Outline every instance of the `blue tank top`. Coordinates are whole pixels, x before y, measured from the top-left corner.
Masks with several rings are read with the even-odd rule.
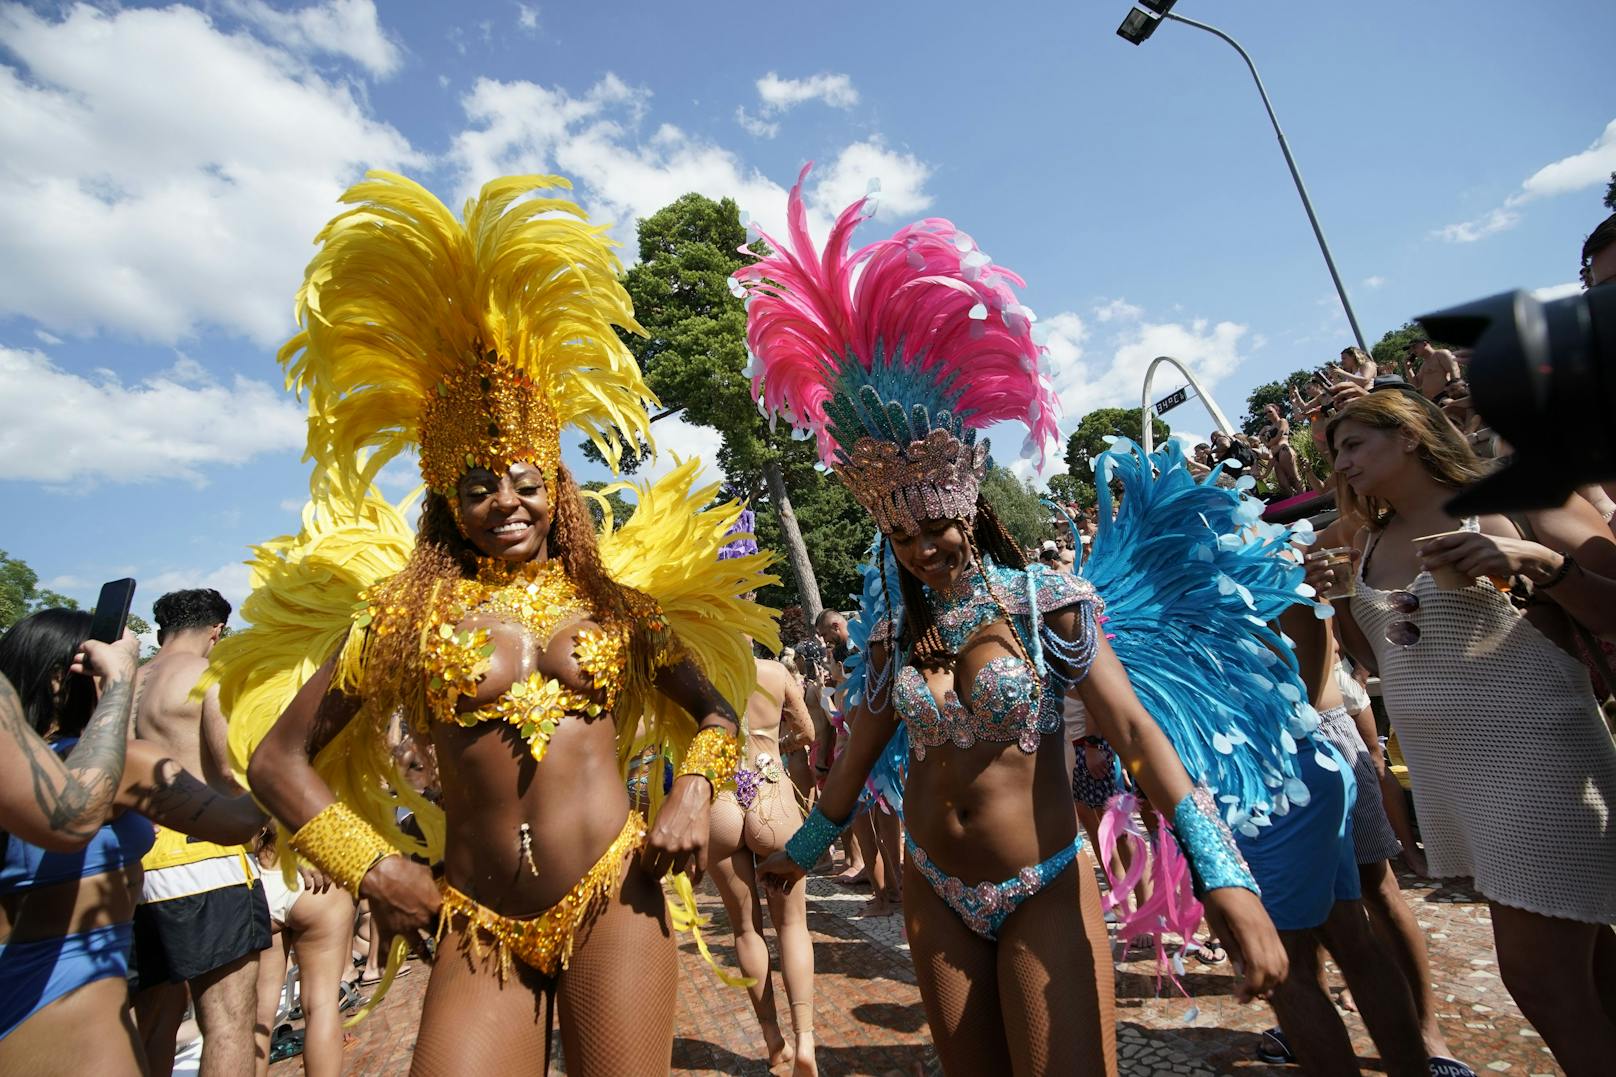
[[[132,811],[125,811],[101,827],[85,848],[73,853],[50,852],[12,834],[6,835],[3,861],[0,865],[0,894],[11,894],[116,870],[138,862],[155,842],[155,827],[147,818]],[[53,749],[64,757],[77,741],[76,737],[54,743]]]

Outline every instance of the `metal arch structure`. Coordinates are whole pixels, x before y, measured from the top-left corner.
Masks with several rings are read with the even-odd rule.
[[[1143,447],[1147,456],[1154,451],[1153,427],[1152,384],[1157,370],[1164,363],[1171,364],[1186,380],[1194,391],[1197,399],[1204,405],[1219,431],[1233,437],[1234,429],[1221,409],[1205,390],[1192,372],[1180,361],[1173,357],[1164,355],[1154,358],[1147,370],[1142,388],[1141,421]]]

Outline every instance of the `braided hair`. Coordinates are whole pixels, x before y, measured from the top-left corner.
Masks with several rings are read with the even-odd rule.
[[[938,670],[951,668],[958,657],[944,642],[932,615],[931,607],[920,580],[898,563],[899,587],[904,609],[903,629],[898,640],[899,650],[908,657],[910,663],[922,669]],[[964,534],[978,573],[985,578],[984,553],[1005,567],[1022,570],[1028,566],[1024,554],[984,497],[978,496],[974,521],[956,520]],[[889,610],[895,609],[882,574],[883,597]],[[1014,624],[1000,601],[1000,610],[1007,624]],[[883,548],[891,540],[883,536]]]

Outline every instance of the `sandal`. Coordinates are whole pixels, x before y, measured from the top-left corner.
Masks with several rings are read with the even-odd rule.
[[[357,986],[350,982],[342,982],[339,986],[339,1013],[344,1013],[363,1004],[364,1000]]]
[[[1430,1077],[1477,1077],[1475,1071],[1463,1062],[1447,1056],[1432,1056],[1428,1061]]]
[[[361,977],[352,983],[362,987],[370,987],[380,983],[385,976],[385,965],[383,972],[375,977]],[[401,964],[395,977],[395,981],[404,977],[411,972],[411,965],[407,964]]]
[[[1209,939],[1204,943],[1198,944],[1192,955],[1202,964],[1210,966],[1221,964],[1227,960],[1227,954],[1224,948],[1214,939]]]
[[[1257,1059],[1268,1064],[1288,1064],[1296,1062],[1296,1057],[1290,1048],[1284,1033],[1278,1026],[1263,1032],[1261,1040],[1256,1050]]]
[[[269,1062],[276,1062],[295,1057],[302,1053],[304,1044],[304,1031],[293,1029],[290,1024],[284,1024],[274,1029],[269,1054]]]

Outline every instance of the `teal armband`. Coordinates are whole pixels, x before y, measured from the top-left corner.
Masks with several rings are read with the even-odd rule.
[[[828,819],[816,804],[803,824],[786,843],[785,852],[805,872],[811,871],[832,843],[846,828],[851,819],[841,824],[837,824]]]
[[[1228,887],[1242,888],[1260,896],[1260,890],[1236,844],[1233,835],[1218,813],[1209,791],[1199,784],[1174,807],[1173,830],[1193,872],[1198,896],[1211,890]]]

